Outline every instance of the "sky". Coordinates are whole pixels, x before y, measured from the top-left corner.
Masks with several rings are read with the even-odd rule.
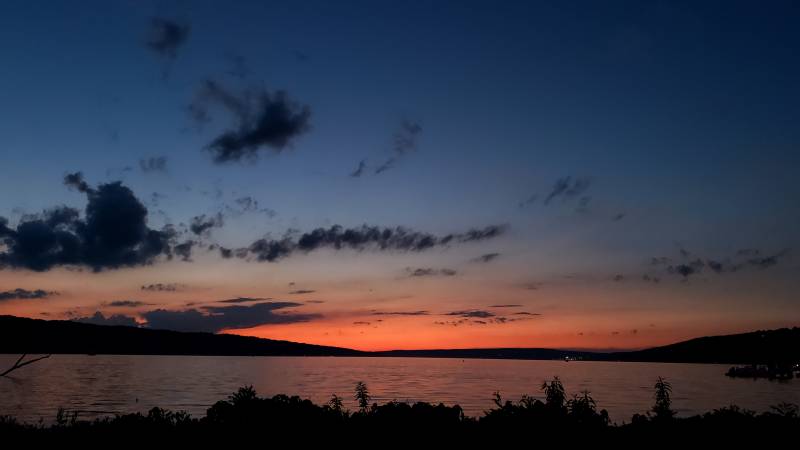
[[[231,333],[369,350],[486,347],[544,347],[586,349],[631,349],[665,344],[692,337],[800,325],[798,233],[800,222],[800,58],[800,6],[790,1],[755,2],[633,1],[588,2],[204,1],[10,1],[0,3],[0,298],[0,314],[179,330]]]

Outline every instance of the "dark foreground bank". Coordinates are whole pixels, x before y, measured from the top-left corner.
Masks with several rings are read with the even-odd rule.
[[[249,438],[292,440],[296,443],[328,441],[332,446],[344,445],[347,441],[377,438],[397,441],[495,442],[518,438],[569,441],[613,441],[635,443],[661,443],[701,437],[719,442],[739,442],[743,439],[751,440],[796,439],[800,424],[797,404],[776,405],[770,412],[758,414],[733,406],[725,407],[697,416],[678,419],[671,407],[671,385],[659,378],[654,387],[654,403],[650,411],[635,415],[626,423],[611,423],[606,410],[598,410],[588,390],[569,399],[558,377],[541,385],[542,399],[526,396],[515,402],[503,400],[499,394],[495,394],[495,407],[478,417],[466,417],[459,406],[436,405],[420,402],[412,404],[394,401],[381,405],[371,402],[367,386],[359,382],[353,397],[359,406],[353,412],[345,409],[343,399],[335,395],[323,406],[295,396],[278,395],[271,398],[260,398],[251,387],[241,388],[227,399],[214,404],[203,417],[196,418],[184,413],[154,408],[145,415],[137,413],[86,421],[66,411],[59,411],[54,424],[37,424],[19,423],[11,416],[0,416],[0,436],[11,438],[42,439],[64,442],[75,439],[85,442],[99,442],[110,438],[115,442],[142,442],[160,439],[187,441]]]

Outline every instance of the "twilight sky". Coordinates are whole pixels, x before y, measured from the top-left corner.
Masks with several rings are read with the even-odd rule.
[[[0,314],[242,334],[364,349],[470,347],[640,348],[697,336],[800,324],[800,235],[800,57],[800,6],[795,2],[516,2],[232,2],[210,1],[152,2],[138,1],[5,1],[0,4],[0,194]]]

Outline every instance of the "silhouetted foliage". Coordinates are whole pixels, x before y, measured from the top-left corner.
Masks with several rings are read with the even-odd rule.
[[[700,436],[714,437],[716,443],[725,442],[737,443],[741,438],[757,436],[760,441],[794,438],[800,425],[797,405],[783,403],[774,407],[772,411],[759,414],[733,406],[718,409],[698,416],[678,418],[670,410],[669,394],[672,389],[665,380],[659,379],[655,387],[656,404],[653,415],[635,415],[629,424],[611,424],[606,411],[597,409],[597,403],[587,390],[567,400],[566,391],[558,378],[541,385],[545,401],[524,395],[518,402],[506,401],[496,392],[494,398],[495,407],[477,418],[466,417],[459,406],[436,405],[422,402],[412,403],[394,401],[369,407],[370,396],[365,383],[357,383],[356,396],[361,410],[355,414],[344,412],[342,399],[334,394],[326,405],[320,406],[296,396],[277,395],[270,398],[259,397],[252,386],[246,386],[209,408],[204,418],[194,418],[185,413],[153,408],[146,414],[136,413],[88,421],[80,420],[77,413],[59,410],[55,422],[49,425],[21,423],[9,416],[0,416],[0,435],[9,438],[32,437],[48,439],[60,444],[72,437],[82,444],[90,440],[107,443],[121,438],[150,444],[165,439],[174,439],[184,446],[188,441],[208,444],[207,439],[223,439],[227,443],[232,440],[265,436],[267,444],[283,438],[292,439],[295,444],[321,442],[331,445],[358,436],[416,443],[423,439],[446,443],[498,445],[498,441],[509,442],[536,436],[537,441],[639,443],[683,443]]]
[[[341,398],[334,393],[328,403],[328,407],[333,411],[342,414],[344,413],[343,402]]]
[[[565,406],[566,398],[566,392],[559,378],[556,375],[549,384],[545,381],[542,385],[541,389],[544,391],[546,404],[549,408],[562,410]]]
[[[369,406],[369,402],[371,398],[367,387],[365,383],[359,381],[356,385],[354,398],[357,400],[359,407],[362,412],[365,412]]]
[[[661,377],[658,377],[654,386],[655,390],[655,403],[651,411],[655,414],[655,418],[660,420],[671,419],[676,414],[671,408],[671,397],[670,397],[672,389],[671,384]]]

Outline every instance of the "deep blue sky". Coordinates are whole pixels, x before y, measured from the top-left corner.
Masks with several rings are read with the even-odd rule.
[[[799,241],[800,81],[800,8],[796,2],[473,2],[127,2],[5,1],[0,6],[0,156],[0,214],[16,225],[21,217],[61,203],[83,209],[86,198],[62,186],[63,175],[80,170],[91,185],[120,179],[148,206],[151,227],[188,222],[194,216],[219,212],[237,198],[248,195],[276,213],[228,217],[209,239],[229,247],[242,247],[266,233],[280,237],[289,227],[304,231],[333,224],[399,226],[442,235],[499,223],[509,227],[493,248],[474,248],[473,253],[500,252],[508,265],[480,274],[481,280],[546,282],[577,274],[596,281],[622,274],[630,278],[653,272],[652,257],[671,257],[674,268],[695,258],[681,255],[681,248],[706,261],[733,258],[742,249],[759,249],[761,257],[781,255],[769,268],[731,271],[726,279],[745,276],[751,289],[740,301],[752,307],[729,326],[775,325],[792,305],[798,266],[791,256]],[[311,108],[310,128],[282,152],[260,149],[258,160],[216,164],[206,145],[235,122],[218,108],[211,122],[199,127],[186,111],[207,79],[238,93],[245,89],[285,90],[291,99]],[[191,27],[172,59],[146,46],[154,17]],[[406,122],[420,126],[414,149],[401,156],[390,170],[375,175],[374,170],[393,155],[393,139]],[[581,194],[544,203],[559,179],[589,183]],[[658,272],[653,275],[682,284],[718,278],[707,267],[692,276]],[[166,170],[142,171],[141,158],[166,157]],[[725,283],[706,295],[719,299],[736,290]],[[440,266],[457,265],[456,250],[433,261]],[[366,165],[362,177],[350,177],[363,159]],[[675,294],[665,295],[660,308],[669,309]],[[385,257],[366,254],[360,264]],[[769,299],[756,292],[767,286]]]

